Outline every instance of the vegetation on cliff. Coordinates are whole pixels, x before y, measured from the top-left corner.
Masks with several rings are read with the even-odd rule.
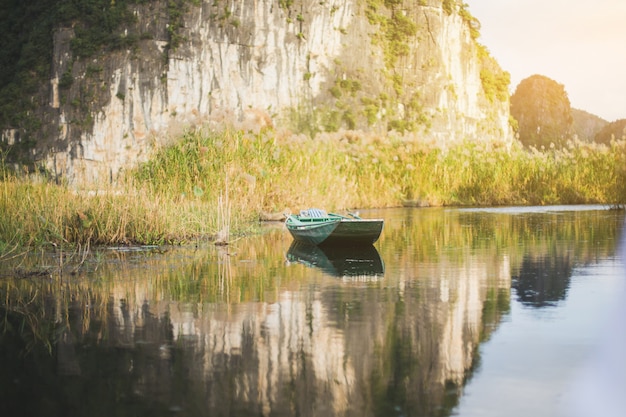
[[[3,23],[0,27],[0,36],[3,45],[0,49],[0,128],[11,128],[34,129],[39,128],[39,123],[30,113],[40,104],[31,99],[41,86],[41,82],[49,76],[51,56],[53,47],[51,33],[56,22],[54,13],[56,1],[52,0],[42,0],[31,2],[27,2],[20,0],[7,0],[0,3],[0,14],[3,18]]]
[[[97,76],[106,72],[108,54],[121,50],[136,50],[144,40],[167,40],[163,58],[165,63],[169,52],[184,43],[184,20],[192,6],[200,6],[200,0],[73,0],[21,2],[10,0],[0,8],[8,16],[6,25],[0,28],[0,34],[9,46],[0,57],[0,129],[16,129],[19,140],[11,146],[10,160],[25,163],[39,143],[58,140],[59,125],[54,120],[57,109],[50,111],[50,79],[58,75],[59,99],[62,112],[71,125],[69,141],[77,141],[82,131],[92,130],[94,116],[109,98],[106,84],[109,80]],[[414,74],[441,74],[438,51],[446,46],[435,40],[440,22],[450,16],[468,27],[472,42],[477,39],[480,25],[463,2],[456,0],[411,2],[404,0],[361,0],[356,4],[374,30],[368,30],[369,42],[377,48],[376,55],[381,54],[381,68],[352,67],[338,57],[328,76],[328,84],[318,102],[293,109],[290,126],[313,136],[321,131],[334,133],[340,129],[391,130],[402,132],[428,131],[433,123],[433,118],[447,111],[424,85],[433,86],[433,77],[420,79]],[[482,64],[480,75],[485,96],[491,101],[508,99],[508,74],[502,71],[484,48],[479,48],[479,59]],[[340,7],[322,2],[313,9],[306,2],[278,1],[276,13],[284,13],[292,24],[296,20],[301,32],[309,22],[309,10],[328,8],[330,14],[336,13]],[[71,62],[63,62],[62,74],[50,74],[53,48],[52,35],[60,28],[71,28]],[[228,21],[234,28],[240,25],[232,15],[233,11],[245,6],[226,1],[216,0],[210,4],[212,20],[219,26]],[[167,34],[155,35],[154,28],[137,22],[153,14],[159,22],[166,22]],[[446,81],[434,80],[443,83],[441,88],[449,90],[452,98],[458,94]],[[368,42],[367,38],[353,33],[351,42]],[[474,53],[471,47],[463,59],[474,59]],[[343,27],[336,29],[346,36],[352,29]],[[304,82],[315,76],[311,71],[303,75]],[[118,91],[116,97],[124,101],[124,93]],[[301,40],[307,34],[299,32],[297,37]],[[7,150],[6,144],[0,144],[0,149]],[[458,35],[465,38],[467,31]]]
[[[373,88],[370,73],[359,71],[350,74],[349,80],[340,72],[344,79],[337,79],[330,89],[330,108],[318,106],[320,114],[310,116],[315,126],[315,119],[322,119],[321,127],[324,132],[335,132],[342,128],[353,129],[362,127],[397,131],[401,133],[407,132],[428,131],[431,127],[434,114],[443,110],[425,97],[429,93],[422,84],[440,81],[433,79],[428,80],[416,78],[416,74],[425,73],[434,68],[440,68],[438,74],[447,72],[437,53],[429,50],[427,44],[434,43],[437,30],[433,29],[436,19],[421,8],[426,6],[428,2],[424,1],[413,3],[400,0],[365,0],[364,14],[368,21],[376,30],[370,33],[370,41],[382,55],[383,66],[380,70],[382,75],[380,84]],[[491,103],[508,101],[509,74],[501,69],[497,63],[489,54],[488,50],[477,42],[480,25],[477,19],[471,15],[465,3],[454,0],[444,0],[439,5],[446,16],[458,15],[467,26],[472,41],[476,47],[476,55],[470,46],[464,59],[477,59],[480,64],[480,78],[484,95]],[[453,90],[451,86],[441,85]]]
[[[148,4],[150,0],[39,0],[26,2],[18,0],[7,0],[0,3],[0,13],[5,19],[0,27],[0,36],[3,40],[3,46],[0,50],[0,129],[18,129],[24,134],[29,135],[41,127],[40,117],[35,114],[37,107],[44,105],[41,90],[46,88],[46,81],[52,78],[50,72],[53,49],[53,32],[62,27],[72,27],[74,31],[71,48],[74,59],[88,58],[98,54],[136,46],[139,39],[150,38],[152,34],[125,30],[135,22],[136,18],[129,5]],[[181,40],[178,30],[182,24],[182,16],[189,4],[199,4],[199,0],[168,0],[167,5],[168,31],[170,47],[175,48]],[[73,81],[71,69],[60,79],[60,88],[69,87]],[[36,138],[30,138],[31,142],[24,144],[29,147]]]

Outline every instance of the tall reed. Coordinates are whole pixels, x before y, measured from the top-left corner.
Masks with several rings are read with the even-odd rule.
[[[187,133],[173,145],[158,150],[150,161],[129,172],[120,183],[84,190],[23,178],[4,172],[0,186],[0,253],[14,246],[141,243],[148,244],[179,243],[203,237],[224,239],[251,226],[262,212],[281,212],[314,206],[335,210],[363,207],[385,207],[406,204],[433,205],[513,205],[598,203],[609,205],[626,204],[626,142],[613,142],[610,146],[573,142],[563,149],[526,150],[516,143],[466,142],[439,144],[410,136],[363,134],[350,131],[319,135],[314,139],[282,132],[270,131],[254,134],[238,130],[218,131],[199,129]]]

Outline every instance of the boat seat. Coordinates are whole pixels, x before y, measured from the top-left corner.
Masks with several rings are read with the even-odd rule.
[[[328,217],[328,215],[325,210],[315,208],[311,208],[307,210],[301,210],[300,212],[300,216],[302,217],[317,218],[323,218]]]

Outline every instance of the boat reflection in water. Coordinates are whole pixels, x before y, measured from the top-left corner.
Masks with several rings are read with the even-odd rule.
[[[384,273],[384,263],[378,251],[373,245],[341,246],[316,246],[296,241],[294,241],[288,250],[286,255],[288,262],[295,262],[303,264],[307,266],[319,268],[326,274],[336,277],[353,280],[375,280],[383,277]]]

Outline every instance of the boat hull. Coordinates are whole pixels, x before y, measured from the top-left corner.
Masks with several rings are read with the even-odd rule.
[[[326,245],[344,245],[348,244],[371,245],[377,241],[382,231],[383,225],[383,220],[362,220],[343,219],[333,231],[322,243]]]
[[[288,219],[287,228],[295,240],[313,245],[318,245],[325,241],[334,231],[340,223],[340,220],[334,221],[321,221],[310,224],[290,224]]]
[[[382,219],[352,219],[341,217],[337,218],[315,219],[310,220],[306,219],[297,219],[287,218],[286,225],[289,231],[295,240],[314,245],[371,245],[377,241],[382,231],[384,223]]]

